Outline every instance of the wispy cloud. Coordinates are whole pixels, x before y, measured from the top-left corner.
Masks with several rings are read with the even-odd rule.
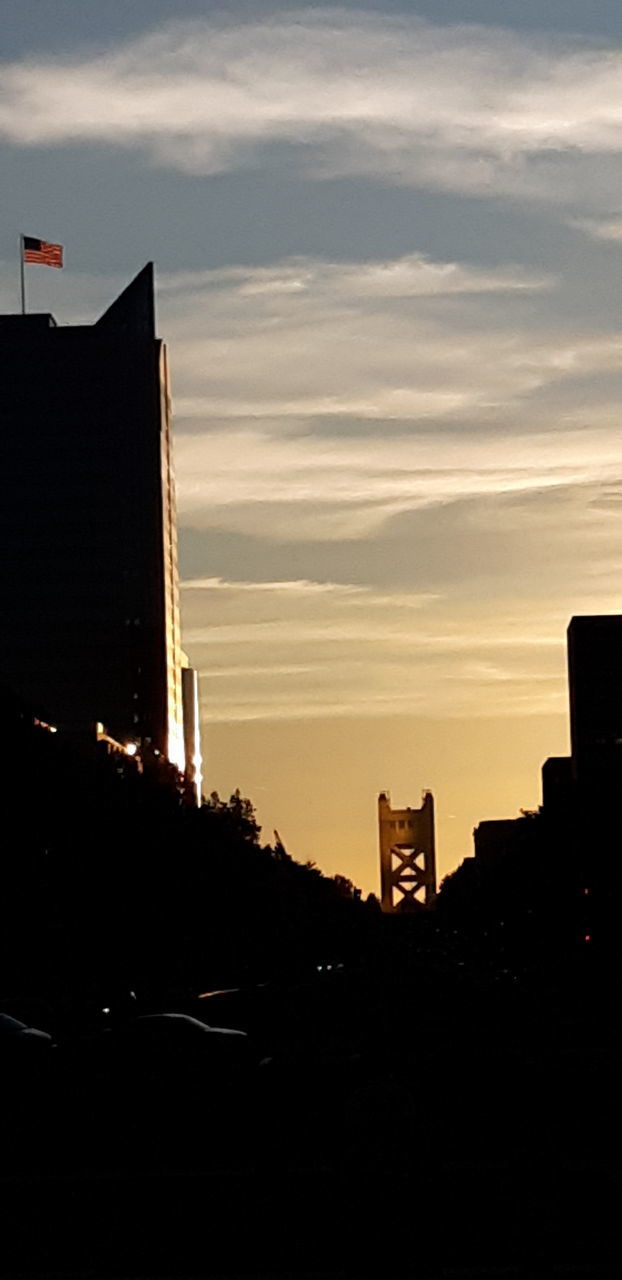
[[[185,274],[164,278],[161,307],[173,353],[180,511],[185,524],[270,534],[290,540],[365,537],[397,513],[459,499],[618,480],[617,408],[609,386],[599,387],[599,378],[618,379],[622,338],[614,333],[591,334],[566,318],[563,329],[538,321],[534,300],[546,282],[512,267],[480,272],[465,264],[432,262],[409,255],[392,261],[345,264],[298,258],[255,269],[237,266],[201,274],[188,290]],[[420,272],[440,284],[440,292],[416,293],[414,307],[407,294]],[[581,381],[582,395],[575,404],[566,388]],[[326,420],[331,430],[318,435],[317,426]],[[506,289],[503,309],[495,300]]]
[[[298,163],[315,171],[379,173],[394,180],[478,191],[521,190],[527,194],[551,194],[547,170],[552,155],[614,155],[622,150],[622,62],[616,49],[580,46],[568,38],[545,39],[476,26],[436,27],[419,19],[323,8],[235,23],[210,19],[170,25],[113,50],[63,59],[41,59],[3,65],[0,133],[21,146],[95,142],[146,149],[159,163],[200,173],[257,163],[261,146],[275,141],[298,147]]]
[[[218,577],[185,580],[183,586],[185,591],[211,591],[226,592],[230,594],[267,592],[271,594],[304,597],[323,595],[353,595],[361,597],[366,595],[365,589],[357,585],[329,582],[315,582],[303,579],[288,581],[263,582],[245,581],[228,581]]]
[[[501,265],[484,271],[463,263],[432,261],[413,253],[393,260],[347,264],[299,258],[260,268],[233,267],[197,275],[191,282],[184,273],[162,278],[161,313],[174,355],[177,418],[214,423],[225,419],[292,419],[344,416],[382,420],[453,419],[467,416],[490,417],[551,383],[617,368],[621,343],[616,333],[591,334],[566,318],[562,332],[538,322],[535,298],[555,283],[551,277]],[[504,311],[497,304],[504,293]]]
[[[533,714],[562,708],[564,695],[559,612],[551,605],[528,620],[506,603],[491,617],[474,607],[459,608],[430,593],[374,591],[335,583],[240,583],[209,579],[184,585],[183,597],[186,637],[201,668],[210,718],[216,722],[255,719],[305,719],[325,716],[432,714],[446,716],[494,714]]]
[[[484,269],[455,261],[435,261],[420,253],[414,252],[394,259],[353,263],[298,257],[263,267],[230,266],[212,270],[171,273],[161,278],[160,289],[164,296],[182,291],[186,295],[199,291],[224,291],[242,298],[289,295],[309,295],[321,299],[403,298],[539,290],[550,288],[557,282],[551,274],[531,272],[519,266]]]
[[[471,438],[467,450],[458,435],[431,434],[392,438],[389,451],[384,439],[323,440],[321,448],[313,436],[280,439],[251,431],[180,436],[176,449],[180,510],[183,522],[192,527],[236,530],[261,536],[267,531],[288,541],[368,537],[391,517],[400,513],[460,500],[503,494],[525,494],[599,482],[612,483],[620,477],[620,454],[607,432],[566,430],[562,442],[556,434]]]
[[[622,241],[622,216],[618,216],[601,219],[595,218],[572,219],[571,225],[582,231],[593,240],[610,241]]]

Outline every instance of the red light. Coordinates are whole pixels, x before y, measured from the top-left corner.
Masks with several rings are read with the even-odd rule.
[[[584,942],[588,943],[589,942],[591,941],[591,935],[585,935],[584,938]]]

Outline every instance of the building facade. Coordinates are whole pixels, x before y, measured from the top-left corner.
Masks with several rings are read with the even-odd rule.
[[[156,336],[153,267],[148,263],[94,325],[59,326],[49,314],[0,316],[0,459],[5,491],[0,509],[0,589],[4,619],[0,634],[0,679],[46,721],[72,730],[102,722],[113,739],[165,755],[183,771],[185,762],[175,494],[171,447],[169,376],[165,344]]]

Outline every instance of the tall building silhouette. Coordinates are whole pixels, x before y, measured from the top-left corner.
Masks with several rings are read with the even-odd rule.
[[[0,508],[0,595],[4,620],[0,633],[0,681],[21,696],[37,715],[54,724],[79,729],[101,721],[112,738],[162,753],[183,770],[185,761],[174,478],[171,455],[169,374],[165,344],[156,336],[153,267],[148,263],[94,325],[58,326],[51,314],[0,315],[0,453],[3,493]],[[186,725],[186,747],[193,747]]]
[[[606,784],[615,776],[622,776],[622,615],[573,616],[568,628],[568,660],[570,707],[571,752],[574,777],[580,782],[592,783],[599,781]]]

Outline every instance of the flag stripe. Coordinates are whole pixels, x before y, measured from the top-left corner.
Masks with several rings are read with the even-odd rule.
[[[25,263],[45,265],[59,268],[63,268],[63,246],[31,237],[23,236],[23,258]]]

